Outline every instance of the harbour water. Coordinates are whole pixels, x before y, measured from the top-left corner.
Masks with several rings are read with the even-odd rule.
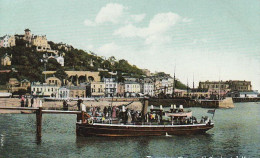
[[[42,139],[40,145],[37,141],[35,133],[36,128],[35,125],[36,118],[34,114],[0,114],[0,157],[144,157],[148,156],[157,157],[222,157],[260,157],[260,103],[235,103],[235,108],[231,109],[217,109],[214,117],[215,127],[203,135],[179,136],[144,137],[132,138],[102,138],[94,137],[88,138],[80,137],[76,137],[75,130],[75,126],[76,116],[72,115],[53,115],[43,114]],[[198,108],[190,108],[195,116],[200,120],[201,116],[207,115],[211,118],[211,114],[207,114],[208,109]]]

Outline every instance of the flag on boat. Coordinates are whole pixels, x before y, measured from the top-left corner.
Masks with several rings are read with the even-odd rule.
[[[215,109],[213,110],[208,110],[208,113],[213,114],[215,113]]]

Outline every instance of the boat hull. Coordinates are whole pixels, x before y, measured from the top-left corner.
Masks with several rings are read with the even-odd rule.
[[[135,136],[152,136],[173,135],[184,135],[201,134],[205,133],[208,130],[214,127],[214,124],[207,124],[185,125],[126,125],[104,124],[87,124],[77,123],[76,126],[76,130],[77,136],[83,136],[87,137],[92,136],[116,137]]]

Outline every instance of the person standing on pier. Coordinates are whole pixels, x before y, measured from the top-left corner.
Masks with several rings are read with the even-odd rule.
[[[34,101],[34,97],[32,95],[31,100],[31,107],[33,107]]]
[[[24,107],[24,102],[25,100],[23,94],[21,97],[21,107]]]
[[[28,107],[29,103],[28,96],[26,96],[25,103],[25,107]]]
[[[80,108],[81,103],[83,102],[79,97],[78,95],[77,105],[78,109],[78,111],[82,110]]]

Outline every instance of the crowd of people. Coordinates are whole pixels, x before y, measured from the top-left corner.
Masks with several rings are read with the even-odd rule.
[[[40,98],[32,96],[26,96],[22,95],[20,98],[20,103],[21,107],[42,107],[42,100]]]

